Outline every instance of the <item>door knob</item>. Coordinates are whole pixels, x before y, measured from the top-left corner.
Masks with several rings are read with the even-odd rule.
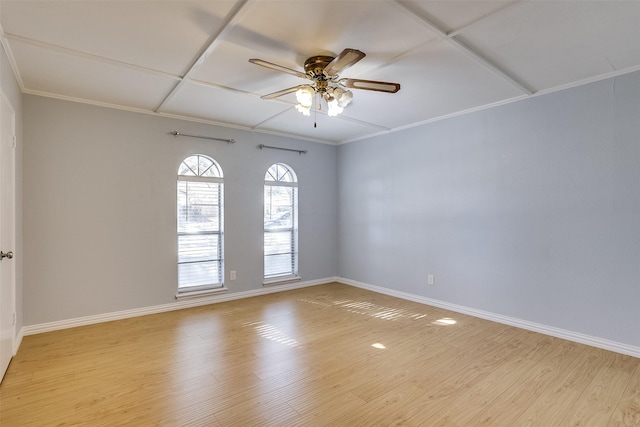
[[[0,260],[4,259],[5,258],[12,259],[13,257],[13,252],[11,251],[6,252],[0,251]]]

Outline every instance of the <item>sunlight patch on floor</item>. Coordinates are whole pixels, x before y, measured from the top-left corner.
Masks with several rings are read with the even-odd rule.
[[[364,301],[342,300],[328,302],[305,299],[300,299],[300,301],[316,305],[327,307],[338,307],[350,312],[369,316],[386,320],[395,320],[400,318],[418,320],[428,316],[427,314],[421,313],[416,313],[405,309],[401,309],[382,306],[374,303]]]
[[[447,326],[456,324],[457,322],[455,319],[446,317],[448,318],[442,318],[432,322],[434,324]]]
[[[260,337],[286,345],[292,347],[300,347],[300,343],[298,341],[281,331],[275,326],[267,323],[261,322],[253,322],[249,323],[246,323],[242,326],[249,327],[253,327],[256,331]]]
[[[345,301],[334,301],[334,305],[338,306],[348,311],[386,320],[394,320],[402,318],[416,320],[426,317],[426,314],[412,312],[405,309],[402,309],[387,307],[364,301],[353,301],[347,300]]]

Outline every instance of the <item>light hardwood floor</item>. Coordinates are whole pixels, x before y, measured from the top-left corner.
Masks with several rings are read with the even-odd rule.
[[[196,308],[64,330],[26,337],[0,388],[0,426],[100,426],[253,426],[386,426],[390,425],[453,426],[640,426],[640,363],[639,359],[343,285],[329,284]]]

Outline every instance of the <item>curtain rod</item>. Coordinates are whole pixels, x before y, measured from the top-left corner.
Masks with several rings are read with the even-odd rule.
[[[301,155],[301,154],[305,154],[309,151],[305,150],[301,150],[286,148],[271,146],[265,145],[260,143],[257,147],[262,150],[263,148],[279,150],[296,152]]]
[[[182,136],[195,138],[212,140],[216,141],[220,141],[229,143],[233,143],[237,142],[233,139],[215,138],[217,137],[202,136],[186,134],[177,132],[178,131],[173,131],[168,133],[172,134],[170,135],[177,136]]]

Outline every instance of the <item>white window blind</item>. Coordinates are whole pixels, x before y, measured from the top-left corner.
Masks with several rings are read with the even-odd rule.
[[[297,178],[293,170],[286,165],[279,163],[271,166],[265,176],[264,199],[264,275],[265,279],[271,279],[297,276],[298,272],[298,214],[297,210],[298,192]]]
[[[194,291],[223,287],[223,178],[221,169],[213,159],[202,155],[194,155],[184,160],[178,171],[177,195],[178,281],[178,292]]]

